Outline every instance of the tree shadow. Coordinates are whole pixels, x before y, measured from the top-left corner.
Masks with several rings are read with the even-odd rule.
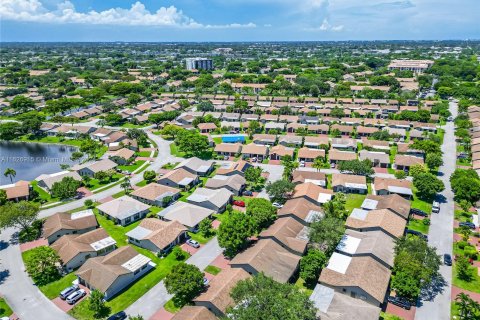
[[[19,244],[19,232],[17,231],[14,233],[13,233],[9,241],[10,245],[15,245]]]
[[[6,269],[1,271],[0,272],[0,285],[4,283],[6,279],[10,276],[10,271]]]
[[[7,248],[10,244],[9,242],[2,240],[0,242],[0,250],[3,250]]]
[[[429,286],[426,287],[421,290],[420,299],[420,300],[427,301],[433,301],[438,294],[442,294],[444,291],[447,284],[446,280],[444,279],[442,275],[438,274],[434,279],[433,277],[432,281]]]

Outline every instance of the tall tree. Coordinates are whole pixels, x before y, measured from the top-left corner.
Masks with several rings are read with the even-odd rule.
[[[8,202],[0,207],[0,229],[2,229],[10,227],[19,228],[23,230],[27,228],[37,219],[39,210],[39,206],[37,203],[25,201],[18,202]]]
[[[164,283],[168,293],[175,295],[175,298],[185,303],[190,301],[197,295],[199,294],[204,287],[203,281],[204,275],[197,266],[191,264],[181,263],[172,269],[165,279]]]
[[[234,257],[238,252],[246,247],[248,243],[248,239],[253,233],[253,225],[250,216],[244,214],[244,213],[236,211],[232,211],[227,217],[220,225],[218,231],[218,240],[220,247],[225,248],[225,255],[229,257]]]
[[[8,176],[13,184],[13,179],[16,175],[16,171],[12,168],[7,168],[4,173],[5,178],[6,176],[7,178]]]
[[[92,310],[96,319],[104,318],[109,315],[110,312],[110,308],[106,305],[104,300],[104,296],[101,292],[96,289],[90,292],[90,295],[88,299],[88,307],[91,312]]]

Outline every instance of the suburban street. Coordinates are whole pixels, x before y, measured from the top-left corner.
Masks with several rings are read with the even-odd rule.
[[[432,213],[431,218],[431,223],[428,236],[429,245],[436,247],[438,254],[442,255],[446,253],[452,254],[453,238],[454,204],[454,195],[451,189],[449,179],[456,167],[456,145],[454,133],[454,122],[448,122],[444,127],[445,133],[442,149],[444,164],[439,168],[440,178],[445,183],[445,189],[441,194],[444,199],[440,199],[441,206],[438,214]],[[446,320],[450,319],[451,292],[452,284],[452,266],[441,265],[440,272],[445,282],[438,293],[430,300],[427,293],[420,302],[416,312],[415,319],[420,320],[427,320],[431,319],[442,320]],[[450,102],[450,110],[454,119],[457,115],[458,107],[456,103]]]

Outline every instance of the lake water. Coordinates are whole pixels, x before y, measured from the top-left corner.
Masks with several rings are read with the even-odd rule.
[[[16,176],[13,181],[25,180],[29,181],[34,179],[44,173],[48,174],[61,171],[60,164],[66,164],[73,165],[77,163],[70,160],[70,155],[78,149],[76,147],[64,145],[46,144],[35,143],[13,142],[0,141],[0,185],[9,184],[11,178],[3,176],[6,168],[13,168],[16,172]]]

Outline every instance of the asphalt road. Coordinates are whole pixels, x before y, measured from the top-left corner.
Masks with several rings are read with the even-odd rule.
[[[439,171],[440,179],[445,183],[445,189],[439,198],[441,205],[439,214],[432,213],[431,218],[431,223],[428,236],[429,244],[437,248],[437,253],[441,255],[447,253],[452,254],[453,238],[454,204],[453,195],[449,180],[450,176],[454,171],[456,167],[456,144],[454,134],[454,126],[453,122],[449,122],[444,126],[445,132],[444,141],[442,147],[444,165],[440,167]],[[452,273],[452,267],[442,265],[440,269],[444,282],[433,297],[429,294],[424,294],[417,309],[415,317],[416,320],[428,320],[432,319],[439,320],[450,320]],[[454,119],[457,115],[457,104],[450,101],[450,110]]]

